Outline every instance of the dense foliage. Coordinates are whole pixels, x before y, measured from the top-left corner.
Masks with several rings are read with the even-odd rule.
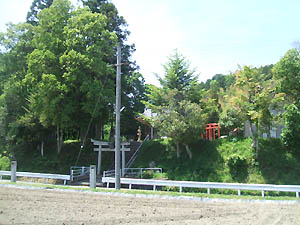
[[[153,117],[145,118],[156,130],[160,137],[165,136],[169,138],[167,151],[175,152],[178,160],[186,157],[181,152],[184,147],[190,160],[199,156],[191,148],[203,132],[207,123],[220,123],[222,135],[233,135],[242,136],[246,121],[250,126],[251,149],[257,164],[266,150],[261,149],[262,135],[270,137],[272,127],[283,127],[282,138],[283,148],[290,157],[299,155],[300,141],[300,50],[291,49],[274,65],[268,65],[257,68],[249,66],[241,67],[233,73],[225,75],[217,74],[203,84],[198,81],[199,75],[191,68],[187,59],[176,51],[170,56],[167,63],[163,67],[165,73],[157,76],[161,86],[145,85],[143,75],[138,72],[138,67],[131,58],[136,46],[127,44],[129,32],[124,18],[120,16],[114,4],[107,0],[81,0],[82,7],[75,8],[69,0],[33,0],[26,22],[18,24],[8,24],[6,32],[0,34],[0,156],[0,166],[5,169],[9,157],[23,158],[26,154],[43,157],[44,153],[54,152],[58,156],[70,140],[76,141],[78,150],[90,138],[111,140],[114,136],[115,70],[117,42],[121,44],[122,54],[122,104],[125,108],[121,115],[121,134],[123,138],[132,139],[136,136],[136,130],[139,125],[135,116],[144,112],[145,108],[151,109]],[[233,172],[231,176],[240,176],[235,171],[242,171],[249,165],[249,157],[239,153],[226,156],[226,163]],[[208,143],[198,142],[200,148]]]
[[[118,41],[122,47],[122,61],[126,62],[122,68],[122,103],[125,107],[122,117],[121,135],[129,137],[134,135],[138,125],[134,118],[135,114],[144,110],[141,100],[145,99],[143,76],[137,72],[137,65],[129,59],[135,47],[124,44],[129,34],[125,19],[119,16],[117,10],[113,4],[107,1],[82,1],[86,7],[75,9],[68,0],[56,0],[52,1],[34,0],[27,18],[27,23],[11,24],[7,27],[7,32],[0,35],[1,52],[0,57],[0,78],[1,82],[0,91],[0,117],[0,127],[1,149],[15,158],[18,152],[27,151],[32,152],[39,148],[42,154],[44,148],[52,146],[52,142],[56,142],[57,153],[60,153],[65,140],[74,139],[83,141],[87,138],[107,139],[114,129],[115,75],[116,47]]]
[[[143,146],[140,154],[133,166],[136,167],[147,167],[155,165],[154,167],[163,168],[164,177],[171,180],[199,181],[208,182],[248,183],[265,184],[300,184],[299,173],[300,157],[294,157],[291,153],[287,152],[279,139],[269,138],[271,139],[261,139],[259,143],[261,151],[257,159],[251,145],[252,141],[251,138],[242,138],[232,137],[218,140],[214,142],[203,140],[195,140],[191,145],[191,151],[193,155],[193,159],[189,159],[187,155],[177,158],[175,152],[170,150],[169,145],[170,139],[164,139],[148,141]]]

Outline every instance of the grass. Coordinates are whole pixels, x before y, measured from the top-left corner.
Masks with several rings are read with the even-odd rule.
[[[180,159],[176,157],[176,151],[170,147],[173,144],[171,139],[154,140],[145,142],[141,149],[137,159],[132,167],[147,167],[151,166],[163,168],[166,178],[172,180],[182,180],[212,182],[245,183],[268,184],[289,184],[300,185],[300,157],[293,155],[286,150],[279,139],[260,139],[260,149],[258,158],[256,158],[254,150],[250,147],[252,142],[250,138],[235,138],[228,138],[215,141],[198,140],[190,146],[193,154],[193,158],[189,159],[182,145],[182,150]]]
[[[255,157],[255,153],[251,147],[251,138],[244,138],[232,137],[215,141],[197,140],[189,146],[193,154],[193,158],[189,159],[187,154],[182,146],[181,158],[177,158],[171,139],[161,139],[148,141],[144,143],[133,166],[137,168],[158,167],[163,168],[163,178],[171,180],[180,180],[212,182],[242,183],[296,185],[300,185],[300,156],[294,155],[284,147],[279,139],[260,139],[260,149],[258,158]],[[25,152],[18,153],[18,171],[26,171],[37,172],[69,174],[69,168],[75,164],[80,148],[80,143],[76,140],[72,140],[64,143],[62,151],[59,156],[56,154],[55,143],[44,148],[44,157],[40,156],[39,151]],[[93,150],[92,146],[86,146],[81,153],[81,155],[78,165],[87,166],[97,163],[97,155]],[[270,192],[265,194],[277,198],[293,198],[294,193],[277,192]],[[229,190],[212,190],[210,197],[214,195],[235,196],[236,192]],[[108,168],[114,158],[114,154],[104,154],[102,160],[104,169]],[[251,198],[260,198],[260,193],[251,191],[243,191],[242,194]],[[205,190],[191,189],[183,189],[187,192],[191,192],[196,195],[205,196]],[[167,188],[163,188],[169,193],[176,193],[177,189]],[[1,165],[7,166],[7,160],[3,159]]]
[[[88,187],[67,186],[63,185],[57,185],[36,183],[31,183],[19,182],[15,183],[9,182],[1,182],[1,184],[10,184],[12,185],[28,187],[28,186],[40,188],[46,188],[62,190],[66,190],[85,191],[94,192],[117,193],[121,193],[135,195],[154,195],[167,196],[178,197],[182,196],[191,197],[201,198],[218,199],[233,199],[240,200],[238,199],[247,200],[292,200],[296,200],[300,202],[299,198],[293,197],[283,196],[277,197],[279,196],[267,196],[263,197],[259,196],[245,195],[237,196],[239,195],[219,194],[196,193],[191,193],[183,192],[181,193],[173,191],[155,191],[132,189],[131,190],[127,189],[116,190],[114,189],[100,188],[92,189]]]

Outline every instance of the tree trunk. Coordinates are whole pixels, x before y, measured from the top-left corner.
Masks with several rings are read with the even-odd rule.
[[[42,139],[41,146],[41,150],[40,148],[41,151],[41,155],[43,158],[44,154],[44,141]]]
[[[256,122],[256,128],[254,132],[253,126],[251,121],[249,120],[251,132],[252,143],[252,147],[253,147],[256,153],[256,160],[258,157],[259,150],[258,137],[258,125]]]
[[[176,146],[177,158],[180,158],[180,152],[179,143],[176,143]]]
[[[104,124],[103,126],[101,122],[99,125],[100,126],[99,129],[100,135],[99,133],[100,137],[99,135],[100,140],[104,140]]]
[[[95,139],[98,140],[96,139],[101,140],[101,126],[102,125],[98,126],[97,122],[95,125]]]
[[[113,125],[113,121],[111,119],[111,125],[109,139],[111,141],[115,139],[115,129]]]
[[[186,144],[185,143],[185,147],[188,155],[191,160],[192,158],[192,153],[188,145]]]
[[[59,127],[59,125],[57,125],[56,135],[57,139],[57,153],[60,154],[62,146],[63,138],[63,132]]]

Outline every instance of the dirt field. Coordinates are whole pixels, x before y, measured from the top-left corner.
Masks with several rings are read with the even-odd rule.
[[[263,225],[270,224],[274,225],[277,224],[292,225],[300,224],[300,204],[247,203],[212,203],[188,200],[153,199],[145,198],[110,196],[92,193],[70,192],[51,190],[43,190],[21,189],[4,187],[0,187],[0,224],[15,224],[19,225],[24,224],[53,224],[68,225],[73,224],[77,225],[102,224],[195,224],[212,224],[216,225],[239,224],[259,224]]]

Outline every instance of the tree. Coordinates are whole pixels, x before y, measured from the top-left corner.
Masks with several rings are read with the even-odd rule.
[[[300,154],[300,118],[300,103],[296,104],[291,104],[287,106],[286,106],[284,114],[283,112],[284,122],[284,127],[282,133],[282,138],[283,142],[290,152],[296,153]]]
[[[34,50],[32,41],[33,35],[33,27],[29,24],[23,23],[25,24],[8,24],[7,31],[6,33],[0,33],[0,43],[2,52],[0,54],[0,95],[2,91],[6,82],[11,76],[15,75],[17,80],[22,80],[25,76],[27,68],[28,68],[27,63],[26,56]]]
[[[207,122],[208,115],[205,101],[201,101],[201,96],[203,92],[199,89],[197,77],[194,73],[194,71],[189,69],[189,64],[185,58],[176,51],[173,55],[169,57],[169,61],[164,66],[165,73],[163,77],[159,77],[159,80],[162,87],[157,87],[153,85],[148,85],[147,90],[148,102],[145,102],[146,106],[152,110],[157,115],[153,118],[149,119],[154,127],[157,128],[160,135],[171,137],[176,147],[177,157],[180,157],[180,145],[184,145],[189,157],[192,158],[192,153],[189,147],[193,140],[198,137],[204,128]]]
[[[106,30],[106,17],[97,13],[92,13],[88,8],[75,10],[77,11],[72,12],[70,3],[65,0],[56,0],[49,8],[45,9],[39,13],[39,25],[36,26],[33,42],[35,43],[35,50],[28,57],[29,68],[25,81],[30,90],[28,110],[27,116],[33,113],[38,116],[39,122],[45,127],[56,126],[57,146],[57,150],[59,154],[62,145],[64,130],[68,128],[79,128],[74,119],[74,115],[81,114],[87,118],[92,116],[97,101],[101,100],[97,111],[104,107],[107,98],[112,98],[114,92],[108,87],[113,70],[107,66],[104,60],[105,57],[109,57],[114,54],[113,46],[116,44],[116,36],[112,33]],[[86,119],[80,120],[87,123]]]
[[[188,155],[191,160],[192,158],[192,153],[189,146],[199,135],[203,130],[207,122],[207,115],[199,104],[190,102],[189,100],[184,100],[178,101],[177,97],[179,91],[176,89],[171,89],[166,92],[166,95],[162,96],[167,104],[159,106],[153,106],[152,109],[156,114],[156,115],[152,120],[154,127],[157,128],[160,136],[164,136],[171,137],[176,147],[177,157],[180,158],[180,145],[184,145]]]
[[[164,70],[164,76],[162,77],[157,76],[161,85],[163,90],[165,91],[175,89],[179,90],[178,91],[178,97],[182,100],[184,96],[185,97],[192,95],[193,88],[197,83],[198,76],[196,74],[195,76],[195,71],[190,69],[190,64],[186,59],[185,57],[179,54],[177,50],[175,50],[174,54],[170,56],[168,61],[164,66],[163,64]]]
[[[38,17],[38,13],[43,10],[43,9],[48,8],[52,5],[53,1],[54,0],[34,0],[31,5],[30,10],[27,14],[26,21],[28,23],[34,26],[38,25],[39,24]]]
[[[300,51],[296,49],[291,49],[286,53],[274,67],[273,70],[274,77],[278,82],[278,92],[284,93],[286,94],[285,98],[288,103],[296,103],[299,101],[300,97]]]
[[[246,66],[239,70],[236,74],[236,81],[234,86],[231,91],[231,95],[226,95],[225,100],[227,105],[233,107],[231,108],[241,113],[239,117],[244,118],[244,121],[248,120],[250,124],[251,131],[253,144],[252,145],[256,152],[256,157],[258,157],[259,149],[258,138],[263,131],[269,132],[273,120],[273,116],[270,110],[276,108],[277,102],[281,99],[282,95],[275,95],[275,86],[273,80],[268,80],[266,76],[262,73],[262,69],[253,68]]]
[[[144,104],[140,100],[146,98],[144,91],[145,90],[144,79],[141,74],[136,72],[138,68],[135,62],[130,58],[135,50],[134,44],[129,46],[126,42],[130,33],[127,29],[128,25],[123,17],[119,15],[118,11],[114,4],[106,0],[81,0],[84,6],[87,6],[91,11],[95,13],[99,13],[106,16],[107,20],[106,27],[107,30],[116,34],[118,39],[118,41],[121,45],[122,56],[121,56],[123,64],[122,67],[122,104],[126,108],[122,111],[121,130],[121,134],[123,135],[135,133],[137,126],[137,122],[134,118],[137,113],[143,112],[144,108]],[[115,65],[116,54],[110,56],[105,57],[105,62],[111,65]],[[113,130],[114,118],[112,113],[110,116],[111,130]],[[112,83],[110,88],[114,88],[115,83]],[[126,124],[134,124],[134,126],[129,126]],[[114,109],[111,107],[110,111],[113,112]],[[109,104],[112,106],[114,104]]]
[[[285,101],[282,107],[284,108],[283,116],[284,126],[282,133],[282,139],[284,143],[288,148],[292,152],[299,152],[299,145],[300,147],[299,138],[299,121],[300,117],[299,113],[300,101],[300,50],[295,48],[288,51],[287,52],[274,67],[273,70],[274,77],[277,81],[277,93],[283,93]]]
[[[1,49],[0,60],[0,109],[1,107],[0,116],[0,141],[5,149],[10,151],[14,156],[19,146],[22,145],[22,147],[27,146],[30,142],[35,140],[36,136],[37,135],[30,133],[32,131],[23,126],[19,121],[21,116],[25,114],[24,106],[26,103],[26,97],[28,93],[22,82],[26,74],[28,68],[27,59],[26,60],[27,55],[33,51],[33,46],[32,42],[33,34],[33,27],[29,24],[8,24],[6,33],[0,33],[0,40]]]

